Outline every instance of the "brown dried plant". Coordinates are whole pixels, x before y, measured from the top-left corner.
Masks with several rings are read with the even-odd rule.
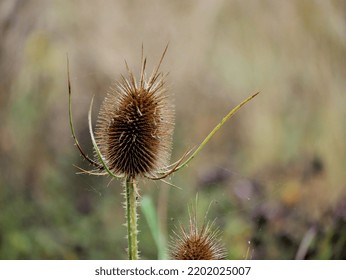
[[[174,107],[166,95],[165,77],[162,73],[158,72],[160,65],[167,49],[165,49],[159,64],[147,81],[145,76],[146,64],[146,59],[142,60],[140,79],[138,83],[126,63],[129,79],[126,79],[123,75],[121,82],[116,82],[116,87],[109,92],[102,105],[99,114],[95,134],[97,143],[108,167],[115,174],[123,175],[131,177],[143,176],[147,175],[153,177],[155,176],[155,171],[164,169],[167,165],[171,153],[172,139],[174,127]]]
[[[194,209],[193,214],[189,213],[189,224],[187,229],[180,223],[180,231],[174,231],[174,236],[171,241],[170,252],[171,259],[176,260],[221,260],[226,258],[227,252],[220,240],[220,230],[214,226],[214,221],[210,223],[205,220],[200,228],[198,227],[196,209]]]
[[[229,112],[194,151],[187,152],[173,164],[167,165],[171,154],[172,139],[174,127],[174,106],[166,94],[165,79],[167,75],[160,72],[160,67],[167,50],[168,44],[162,54],[158,64],[153,70],[152,74],[147,79],[146,72],[146,60],[144,56],[142,45],[141,68],[139,81],[138,82],[125,61],[128,77],[121,76],[121,81],[116,83],[114,88],[109,91],[101,106],[97,121],[95,135],[93,131],[91,117],[93,102],[92,98],[88,116],[90,134],[95,154],[95,159],[90,158],[82,149],[76,136],[73,124],[71,97],[72,93],[69,69],[69,61],[67,56],[67,71],[69,102],[69,119],[72,136],[81,154],[95,169],[89,171],[79,168],[81,172],[93,175],[109,175],[113,178],[124,178],[126,204],[125,202],[128,232],[128,247],[129,259],[138,259],[137,236],[137,214],[136,210],[138,193],[137,186],[137,178],[143,177],[155,180],[162,180],[187,165],[203,148],[215,133],[221,128],[223,124],[243,106],[258,94],[257,93],[249,97]]]

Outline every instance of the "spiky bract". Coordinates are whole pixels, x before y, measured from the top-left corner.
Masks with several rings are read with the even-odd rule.
[[[146,60],[142,58],[142,63],[140,79],[138,83],[126,64],[128,72],[128,80],[123,75],[121,82],[116,82],[116,87],[111,89],[104,101],[101,107],[98,118],[96,130],[96,140],[104,160],[110,170],[115,174],[133,178],[140,175],[149,175],[151,176],[165,167],[170,157],[172,138],[174,127],[174,107],[165,94],[167,90],[165,84],[165,76],[159,70],[160,65],[165,53],[164,52],[158,65],[154,70],[150,78],[146,81],[145,74]]]

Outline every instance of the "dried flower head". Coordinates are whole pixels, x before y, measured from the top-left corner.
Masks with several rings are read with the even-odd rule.
[[[162,170],[170,159],[172,138],[174,127],[174,108],[166,95],[165,76],[158,70],[166,51],[166,49],[149,79],[146,79],[146,59],[142,57],[142,63],[139,83],[136,79],[126,63],[128,74],[128,80],[123,75],[121,82],[116,82],[116,87],[111,89],[107,96],[104,100],[99,113],[95,135],[96,141],[104,160],[108,167],[114,174],[123,175],[127,177],[135,177],[139,175],[148,175],[153,176],[157,170]]]
[[[174,106],[168,99],[166,95],[165,76],[159,70],[168,47],[167,45],[158,63],[148,80],[146,76],[146,59],[143,55],[143,46],[142,50],[142,58],[140,78],[138,83],[125,61],[128,74],[128,80],[123,76],[121,82],[116,82],[115,86],[108,94],[103,103],[99,113],[95,136],[92,127],[91,115],[93,102],[92,99],[88,116],[90,135],[96,156],[96,160],[91,159],[83,150],[76,136],[73,124],[71,98],[72,93],[69,68],[69,61],[67,55],[67,73],[69,100],[69,119],[71,132],[76,146],[83,158],[97,169],[88,171],[78,167],[82,173],[94,175],[108,175],[116,177],[134,178],[141,175],[153,180],[162,180],[187,165],[204,147],[229,118],[233,116],[238,110],[256,96],[259,92],[250,96],[231,110],[195,149],[185,152],[181,158],[172,164],[166,165],[170,157],[173,131],[174,127]]]
[[[210,223],[203,223],[203,224],[200,230],[197,224],[196,215],[192,218],[190,214],[189,229],[187,230],[180,224],[180,233],[174,232],[175,237],[171,244],[171,250],[170,254],[172,259],[177,260],[220,260],[225,259],[226,255],[226,250],[222,245],[220,241],[220,231],[213,228],[214,222]]]

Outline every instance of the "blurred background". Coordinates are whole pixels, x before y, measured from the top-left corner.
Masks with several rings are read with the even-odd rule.
[[[0,8],[0,259],[127,259],[125,234],[122,183],[105,177],[77,175],[75,165],[87,169],[91,167],[80,157],[72,139],[69,126],[66,63],[66,53],[69,53],[75,127],[78,138],[88,154],[93,154],[87,124],[87,113],[91,98],[95,93],[94,120],[100,104],[111,84],[126,72],[124,60],[138,73],[143,42],[148,62],[148,73],[154,67],[168,41],[169,49],[162,66],[163,72],[168,72],[169,93],[174,99],[176,110],[176,123],[172,161],[178,159],[186,150],[199,144],[228,111],[253,92],[262,92],[224,126],[188,167],[173,175],[169,181],[182,189],[171,187],[161,182],[140,180],[140,194],[154,203],[162,234],[169,241],[173,230],[181,224],[187,226],[189,212],[198,194],[197,215],[200,221],[211,220],[222,232],[221,238],[230,259],[346,259],[346,1],[206,1],[87,1],[1,0]],[[147,220],[139,207],[140,250],[143,259],[157,259],[158,250]]]

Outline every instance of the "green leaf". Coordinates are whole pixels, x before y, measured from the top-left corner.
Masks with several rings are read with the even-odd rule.
[[[150,196],[144,196],[141,201],[141,209],[144,216],[147,222],[155,243],[157,247],[158,255],[158,259],[167,259],[166,242],[167,244],[166,239],[161,230],[158,222],[158,218],[156,210],[152,200]]]

